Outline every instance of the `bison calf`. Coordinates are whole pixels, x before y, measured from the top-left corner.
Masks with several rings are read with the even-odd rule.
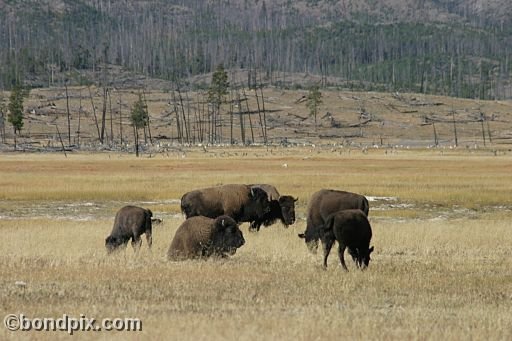
[[[226,253],[232,255],[237,251],[235,250],[245,244],[242,232],[239,228],[235,220],[228,216],[224,215],[214,219],[202,216],[198,216],[192,217],[183,222],[176,232],[168,251],[168,260],[180,260],[198,258],[206,258],[212,256],[226,257]]]
[[[348,271],[344,258],[344,252],[346,248],[358,267],[363,269],[369,265],[370,259],[370,255],[374,248],[369,246],[372,235],[371,227],[365,213],[358,209],[350,209],[348,210],[342,210],[329,215],[324,225],[317,229],[318,236],[308,235],[308,231],[304,234],[299,235],[299,237],[308,239],[315,238],[319,238],[322,242],[324,250],[324,255],[323,266],[327,269],[327,260],[331,249],[335,241],[338,241],[338,253],[341,265],[344,269]]]
[[[121,246],[125,246],[131,238],[132,240],[132,245],[135,251],[139,249],[142,242],[141,235],[145,233],[149,249],[151,248],[152,242],[152,213],[150,210],[135,206],[125,206],[118,211],[115,217],[114,225],[111,234],[106,238],[105,243],[108,253],[110,253]]]
[[[316,253],[318,246],[318,233],[317,228],[324,225],[328,216],[341,210],[356,209],[362,210],[367,217],[369,210],[369,206],[367,198],[359,194],[343,191],[327,189],[322,189],[312,195],[308,206],[306,228],[307,236],[316,236],[310,239],[306,237],[306,243],[309,249],[312,253]]]

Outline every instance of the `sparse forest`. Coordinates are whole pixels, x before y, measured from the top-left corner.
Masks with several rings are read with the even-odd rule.
[[[512,4],[501,0],[485,1],[454,0],[390,1],[251,1],[242,0],[220,1],[181,0],[165,1],[57,0],[35,1],[0,0],[0,88],[7,90],[21,82],[36,88],[69,83],[77,85],[114,83],[118,75],[105,72],[105,65],[117,65],[138,74],[189,84],[191,77],[213,72],[220,63],[227,69],[242,69],[264,71],[267,76],[267,83],[287,88],[295,88],[305,86],[289,78],[290,73],[321,74],[320,87],[331,86],[356,90],[396,91],[443,95],[477,99],[505,99],[510,97],[512,22]],[[191,82],[193,86],[207,88],[206,84]]]

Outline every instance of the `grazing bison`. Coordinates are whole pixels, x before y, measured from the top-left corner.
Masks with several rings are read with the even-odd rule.
[[[168,251],[168,260],[180,260],[198,258],[206,258],[211,256],[226,257],[226,253],[232,255],[237,251],[235,250],[245,244],[242,232],[239,228],[235,220],[228,216],[224,215],[214,219],[202,216],[191,217],[184,222],[177,230]]]
[[[132,245],[135,251],[139,249],[142,242],[141,235],[145,233],[149,249],[151,248],[152,242],[152,213],[150,210],[135,206],[125,206],[118,211],[115,217],[114,225],[111,234],[106,238],[105,243],[108,253],[110,253],[121,246],[125,246],[131,238],[132,240]]]
[[[339,211],[332,214],[328,217],[324,225],[317,230],[317,236],[322,242],[324,250],[324,255],[323,266],[327,269],[327,260],[331,249],[335,241],[338,241],[338,253],[341,265],[347,272],[348,270],[344,258],[344,252],[346,248],[356,264],[359,268],[364,269],[369,265],[370,259],[370,255],[374,248],[369,246],[372,235],[372,230],[365,212],[358,209],[348,209]],[[308,232],[314,233],[312,230]]]
[[[367,199],[362,195],[354,193],[336,190],[322,189],[312,195],[308,208],[307,216],[306,235],[305,241],[310,251],[316,254],[318,246],[318,234],[315,230],[324,224],[329,215],[338,211],[348,209],[359,209],[364,212],[365,215],[368,215],[369,209],[369,204]]]
[[[253,188],[261,188],[266,192],[270,201],[270,211],[265,214],[261,218],[251,222],[250,226],[250,230],[255,231],[253,230],[259,231],[262,224],[265,226],[271,226],[276,220],[280,220],[285,227],[287,227],[295,222],[295,202],[298,200],[289,195],[281,196],[274,186],[267,184],[258,184],[256,185],[249,185]]]
[[[238,222],[248,222],[260,219],[266,213],[270,211],[270,203],[264,190],[260,188],[251,188],[250,186],[241,184],[230,184],[220,186],[201,189],[189,192],[183,195],[181,199],[181,209],[187,218],[195,216],[203,216],[211,218],[215,218],[224,215],[228,215]]]

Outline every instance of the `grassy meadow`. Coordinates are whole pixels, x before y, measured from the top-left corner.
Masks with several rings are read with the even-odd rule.
[[[99,339],[258,340],[395,339],[500,340],[512,339],[512,155],[508,150],[496,155],[485,150],[392,150],[372,149],[364,152],[345,148],[260,148],[193,149],[139,158],[127,154],[109,153],[32,154],[0,153],[0,230],[3,241],[0,256],[0,315],[21,314],[34,318],[86,315],[95,319],[135,317],[142,320],[142,332],[75,332],[81,339]],[[296,208],[297,222],[286,230],[279,223],[253,234],[247,231],[248,223],[241,226],[247,243],[232,257],[220,260],[168,262],[166,253],[174,233],[183,220],[178,201],[183,193],[196,188],[227,183],[272,183],[283,193],[299,197]],[[357,192],[370,197],[370,214],[375,250],[368,270],[359,272],[347,254],[348,273],[341,270],[336,250],[331,251],[328,270],[321,269],[321,254],[311,255],[297,233],[304,231],[306,209],[310,195],[322,188],[335,188]],[[153,227],[153,250],[149,252],[144,238],[140,253],[136,255],[130,248],[107,258],[103,240],[111,231],[115,212],[126,203],[150,208],[164,222]],[[70,337],[66,332],[11,332],[1,327],[0,339],[62,339]]]

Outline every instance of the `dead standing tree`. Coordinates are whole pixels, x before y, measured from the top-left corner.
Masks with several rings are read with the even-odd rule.
[[[174,89],[171,94],[171,104],[173,108],[174,109],[172,109],[175,115],[176,121],[177,138],[179,143],[182,144],[183,142],[183,135],[181,121],[180,115],[180,111],[178,105],[178,103]]]
[[[71,119],[69,103],[69,97],[68,90],[67,81],[64,82],[65,87],[66,103],[67,115],[67,119],[68,137],[68,146],[71,145]]]
[[[184,131],[184,142],[186,143],[190,143],[190,120],[188,120],[186,114],[185,116],[185,111],[184,107],[183,98],[179,86],[177,89],[179,105],[180,106],[175,109],[179,109],[179,112],[177,112],[177,116],[180,117],[181,115],[182,123],[183,121],[182,128]]]
[[[96,110],[93,98],[92,93],[90,86],[88,86],[89,94],[90,99],[93,113],[94,120],[97,131],[98,138],[101,142],[101,135],[98,123],[96,112]]]
[[[435,125],[435,121],[427,116],[423,116],[422,118],[423,122],[420,124],[423,126],[428,125],[432,125],[433,129],[434,137],[434,146],[436,146],[436,148],[439,144],[436,127]]]
[[[458,145],[458,141],[457,130],[455,116],[455,110],[452,109],[451,113],[452,117],[453,127],[454,137],[455,147],[459,146]]]
[[[257,104],[258,112],[259,119],[262,132],[263,140],[265,145],[267,145],[268,141],[267,135],[266,114],[265,110],[263,93],[262,86],[260,87],[261,93],[261,99],[262,105],[260,108],[260,102],[258,94],[258,90],[256,87],[254,90]]]
[[[147,143],[147,138],[149,135],[149,140],[151,144],[153,144],[152,139],[150,124],[150,119],[147,102],[146,98],[146,94],[144,90],[143,91],[143,95],[144,103],[146,111],[146,123],[144,127],[144,131],[145,143]],[[147,134],[146,131],[146,127],[147,129]]]
[[[80,142],[81,124],[81,116],[83,108],[82,107],[82,89],[80,89],[79,94],[79,103],[78,118],[77,131],[76,129],[77,138],[76,142],[79,149],[80,147]]]
[[[120,142],[121,148],[123,144],[123,134],[122,123],[122,100],[121,93],[122,92],[118,91],[119,97],[119,126]]]

